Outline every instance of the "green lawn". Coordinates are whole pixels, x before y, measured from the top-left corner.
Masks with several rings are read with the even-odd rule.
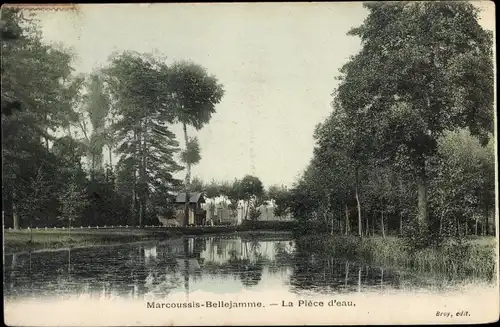
[[[5,253],[28,250],[29,249],[56,248],[71,246],[87,246],[91,245],[129,242],[167,237],[173,235],[173,232],[131,228],[129,229],[73,229],[68,234],[68,229],[62,230],[49,229],[47,230],[34,230],[31,236],[30,230],[6,230],[4,233],[4,245]],[[32,237],[32,243],[30,243],[31,237]]]

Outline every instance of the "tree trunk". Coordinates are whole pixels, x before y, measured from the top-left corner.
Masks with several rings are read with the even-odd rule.
[[[14,230],[18,230],[20,225],[18,212],[15,198],[13,198],[12,205],[12,210],[13,228]]]
[[[137,223],[136,208],[136,202],[137,194],[136,190],[137,186],[137,179],[136,166],[134,162],[133,171],[133,178],[132,197],[132,215],[133,223],[131,223],[135,225]],[[138,140],[137,139],[137,134],[135,130],[134,132],[134,141]],[[135,142],[134,142],[135,144],[137,143]]]
[[[345,224],[346,222],[345,229],[345,235],[348,235],[349,231],[349,210],[347,205],[345,205],[345,218],[346,216]]]
[[[139,227],[142,227],[144,210],[143,205],[143,201],[142,196],[140,196],[138,197],[139,215]]]
[[[333,235],[334,235],[334,217],[332,213],[331,216],[331,229],[330,234]]]
[[[358,191],[358,174],[356,171],[356,182],[355,195],[357,204],[358,218],[358,234],[361,238],[363,236],[362,231],[362,219],[361,206]]]
[[[403,182],[400,176],[399,181],[399,191],[400,193],[398,197],[399,201],[400,220],[400,225],[399,232],[401,236],[403,233],[403,207],[402,203],[403,203],[402,199],[403,193]]]
[[[139,165],[138,169],[139,185],[137,197],[138,199],[138,207],[139,227],[142,227],[143,217],[143,200],[144,196],[143,173],[143,149],[142,145],[143,139],[143,123],[142,121],[139,123],[138,142],[139,147],[138,152]]]
[[[13,255],[12,253],[11,270],[11,277],[14,277],[15,275],[17,264],[17,257],[18,255],[14,253]]]
[[[440,216],[439,229],[439,235],[442,235],[443,222],[444,214],[443,212]]]
[[[421,158],[419,165],[417,168],[417,176],[416,176],[418,191],[418,212],[417,217],[419,225],[422,230],[422,232],[426,232],[428,227],[428,196],[427,191],[428,187],[427,182],[425,166],[425,159]]]
[[[475,223],[475,236],[478,236],[478,220],[476,215],[474,215]]]
[[[189,189],[191,170],[191,164],[188,159],[187,161],[186,159],[186,167],[185,188],[185,192],[186,194],[184,216],[184,226],[187,226],[189,223],[189,204],[190,198]],[[184,136],[186,151],[187,153],[188,147],[188,140],[187,127],[186,123],[183,123],[183,128]]]
[[[385,233],[384,218],[384,212],[382,209],[381,214],[381,227],[382,237],[385,238]]]
[[[327,209],[325,213],[325,219],[327,232],[328,230],[328,226],[330,223],[331,222],[330,230],[330,234],[333,235],[333,217],[332,212],[331,195],[329,194],[327,194]]]
[[[331,210],[330,213],[331,229],[330,234],[333,235],[334,235],[334,229],[335,219],[335,215],[333,210]]]
[[[141,122],[141,130],[139,142],[140,148],[140,186],[141,193],[139,198],[140,204],[140,215],[139,226],[143,227],[142,226],[147,216],[148,189],[147,180],[147,155],[148,133],[148,119],[146,118],[144,122]]]
[[[372,226],[372,236],[375,236],[376,224],[377,217],[376,216],[376,211],[373,215]]]
[[[338,214],[338,218],[339,234],[341,235],[344,229],[342,216],[343,214],[342,210],[343,211],[341,206],[340,206]]]
[[[112,155],[112,146],[110,145],[108,145],[108,149],[109,161],[109,165],[111,169],[113,168]]]
[[[399,234],[402,235],[403,233],[403,214],[404,213],[400,212],[400,223]]]
[[[98,149],[97,150],[97,154],[96,158],[97,164],[96,163],[97,168],[99,171],[103,171],[104,166],[103,163],[104,159],[103,150],[103,144],[99,142],[97,145]],[[97,134],[102,138],[105,132],[103,126],[100,126],[97,130]]]
[[[91,158],[91,165],[92,173],[95,172],[96,169],[95,168],[96,164],[95,161],[96,163],[95,156],[95,151],[92,144],[91,145],[91,149],[92,153]]]
[[[349,262],[346,262],[345,265],[345,286],[343,286],[347,289],[348,284],[349,270]]]
[[[490,230],[489,226],[488,211],[486,208],[484,211],[485,228],[486,236],[490,235],[489,234],[489,228]]]
[[[50,150],[49,145],[49,141],[48,137],[43,138],[45,139],[46,150],[48,151]],[[47,135],[49,135],[49,129],[48,126],[45,130]]]
[[[148,194],[146,193],[143,200],[144,201],[143,206],[143,224],[145,220],[146,222],[148,222],[147,218],[148,208]],[[147,193],[147,190],[146,191]]]
[[[71,271],[71,247],[69,247],[68,250],[68,275]]]
[[[358,272],[358,288],[357,290],[359,294],[361,291],[362,271],[361,267],[359,267]]]
[[[247,200],[246,203],[245,212],[244,220],[247,220],[248,219],[248,215],[250,204],[250,200]]]

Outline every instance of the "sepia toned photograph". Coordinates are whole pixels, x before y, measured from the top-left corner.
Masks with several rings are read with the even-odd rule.
[[[498,219],[495,5],[488,1],[367,2],[251,3],[9,4],[1,6],[1,112],[4,323],[9,326],[112,326],[464,324],[497,322],[500,315]]]

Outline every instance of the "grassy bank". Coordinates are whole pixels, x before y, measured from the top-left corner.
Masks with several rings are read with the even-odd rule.
[[[265,224],[259,224],[251,226],[248,224],[243,224],[239,226],[199,227],[153,228],[114,228],[86,229],[74,228],[69,234],[68,229],[46,229],[33,230],[33,238],[31,243],[31,234],[29,230],[4,230],[4,254],[32,250],[66,248],[64,247],[81,247],[97,245],[126,243],[142,241],[162,239],[185,235],[212,235],[229,233],[233,233],[251,236],[286,231],[290,227],[285,224],[280,224],[285,222],[261,222]]]
[[[437,248],[428,248],[417,250],[410,248],[402,239],[394,237],[383,238],[379,237],[372,237],[360,239],[356,237],[316,235],[304,235],[297,240],[297,244],[300,250],[323,253],[363,262],[367,264],[403,269],[410,269],[415,271],[445,274],[451,277],[475,277],[491,279],[495,275],[496,263],[495,259],[496,253],[496,241],[494,237],[469,240],[461,244],[455,243],[449,243]]]
[[[33,230],[33,238],[31,243],[31,235],[29,230],[18,230],[20,231],[9,230],[4,232],[4,253],[10,253],[30,250],[47,249],[54,249],[66,247],[79,247],[96,245],[101,244],[113,244],[155,239],[171,235],[168,233],[160,234],[154,231],[139,229],[102,229],[98,230],[94,229],[81,230],[75,229],[68,233],[68,230],[52,229],[46,230]]]

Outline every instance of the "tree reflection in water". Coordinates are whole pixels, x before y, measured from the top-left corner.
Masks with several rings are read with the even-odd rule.
[[[147,260],[148,264],[147,265],[148,274],[144,282],[145,294],[154,296],[167,295],[181,283],[178,273],[179,269],[174,257],[168,254],[169,249],[167,248],[165,252],[162,252],[160,257],[156,256],[153,259]],[[155,253],[156,251],[156,245],[155,248]]]
[[[69,296],[84,296],[92,299],[116,297],[167,296],[172,292],[183,291],[187,293],[193,291],[193,282],[198,289],[216,278],[218,283],[224,283],[227,279],[239,280],[244,287],[254,287],[261,282],[266,266],[266,274],[271,275],[290,269],[290,261],[293,257],[292,253],[286,250],[288,242],[262,241],[258,239],[243,240],[238,237],[226,237],[187,237],[158,242],[44,252],[30,254],[28,253],[6,256],[5,293],[6,298],[26,297]]]
[[[300,248],[294,254],[293,272],[290,277],[290,283],[291,287],[294,292],[303,292],[326,293],[330,294],[335,293],[361,292],[366,288],[374,289],[386,287],[389,288],[399,288],[400,284],[400,274],[380,268],[363,265],[356,262],[339,259],[332,256],[326,256],[316,253],[303,252]]]
[[[318,253],[311,253],[295,247],[289,240],[268,237],[246,238],[226,236],[190,237],[174,238],[160,242],[33,253],[21,253],[5,257],[4,290],[5,298],[61,296],[85,296],[91,298],[114,297],[166,297],[173,292],[192,292],[198,289],[216,291],[220,284],[220,290],[235,289],[234,280],[247,288],[257,287],[265,278],[273,278],[273,287],[295,292],[335,293],[344,292],[362,292],[368,289],[383,289],[416,286],[420,288],[440,283],[434,278],[423,278],[413,274],[359,264],[354,259],[348,261]]]
[[[236,250],[231,251],[231,256],[228,263],[229,272],[238,275],[241,281],[244,286],[249,287],[257,285],[260,281],[262,277],[263,267],[265,263],[265,259],[263,255],[259,253],[255,253],[258,247],[253,247],[251,251],[254,251],[253,256],[256,260],[252,262],[249,258],[239,257]]]

